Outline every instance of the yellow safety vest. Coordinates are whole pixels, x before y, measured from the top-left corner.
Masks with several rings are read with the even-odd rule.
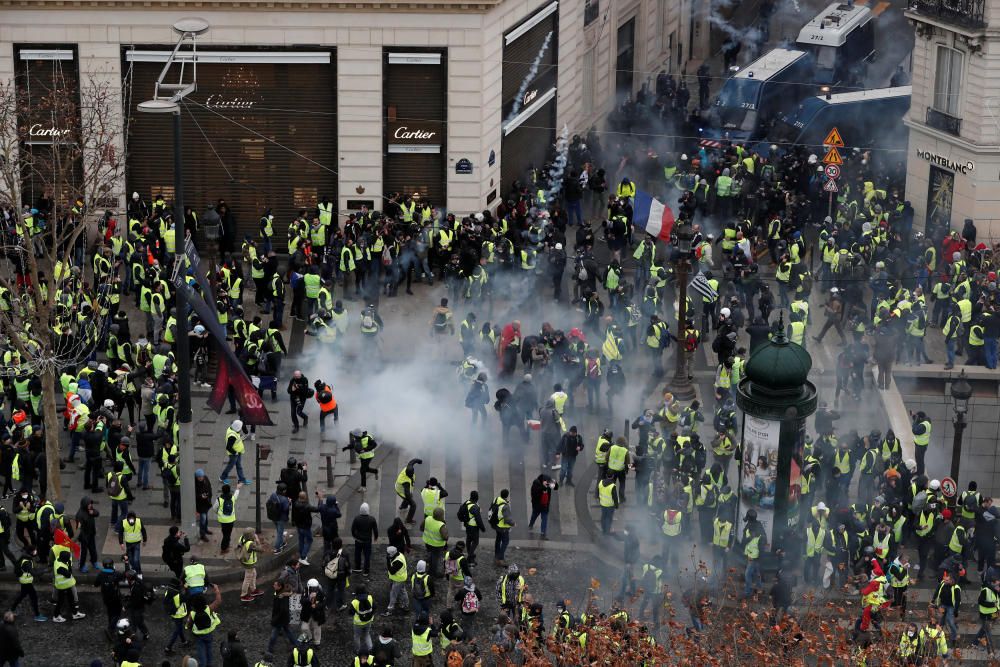
[[[446,546],[446,541],[442,536],[441,531],[441,527],[445,525],[445,522],[437,520],[432,516],[427,516],[424,521],[424,529],[422,537],[425,544],[432,547],[442,547]]]
[[[142,541],[142,521],[137,517],[134,524],[130,524],[128,520],[125,520],[122,524],[123,534],[125,543],[130,544],[138,543]]]
[[[436,508],[444,508],[444,503],[441,499],[439,490],[427,487],[426,487],[420,491],[424,507],[424,513],[426,517],[431,517]]]
[[[671,510],[665,510],[663,514],[663,519],[662,530],[663,534],[669,537],[675,537],[679,535],[681,530],[682,512],[678,511],[675,512],[673,518],[670,517]]]
[[[615,481],[601,480],[598,484],[599,499],[601,507],[612,508],[615,506],[613,494],[616,487]]]

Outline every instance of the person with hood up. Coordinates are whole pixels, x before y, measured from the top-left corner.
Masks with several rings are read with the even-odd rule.
[[[489,390],[487,382],[487,374],[481,371],[470,387],[465,399],[465,407],[471,410],[472,414],[472,426],[477,425],[477,418],[485,428],[486,423],[486,411],[485,407],[489,400]]]
[[[377,520],[370,515],[370,508],[368,503],[361,503],[359,513],[352,522],[351,530],[352,536],[355,541],[354,562],[354,572],[362,572],[366,579],[370,577],[370,564],[373,544],[378,538],[378,531]]]
[[[91,498],[86,496],[81,499],[80,506],[75,518],[77,523],[77,538],[80,543],[80,558],[79,565],[81,573],[86,574],[89,570],[88,559],[95,569],[98,567],[96,540],[96,518],[101,515],[95,507]],[[10,555],[9,548],[7,552],[13,562],[17,561]],[[0,554],[0,564],[3,564],[3,556]]]
[[[330,552],[333,540],[339,536],[339,529],[338,520],[342,515],[335,495],[331,494],[327,494],[324,499],[322,504],[319,505],[319,512],[322,528],[322,534],[324,546],[324,552]]]

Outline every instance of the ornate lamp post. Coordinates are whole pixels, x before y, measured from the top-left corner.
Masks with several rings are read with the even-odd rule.
[[[688,376],[687,363],[687,352],[684,348],[684,333],[688,316],[687,311],[687,284],[690,265],[691,247],[693,232],[690,225],[678,221],[673,230],[678,242],[678,254],[675,260],[675,268],[676,286],[678,298],[678,328],[677,333],[678,345],[675,357],[675,367],[673,377],[669,384],[671,392],[677,400],[692,400],[696,395],[692,384]]]
[[[967,379],[963,368],[957,380],[952,383],[950,392],[953,399],[954,415],[953,424],[954,428],[950,477],[957,482],[959,478],[962,446],[962,438],[967,425],[966,416],[969,406],[969,401],[972,395],[972,388]]]

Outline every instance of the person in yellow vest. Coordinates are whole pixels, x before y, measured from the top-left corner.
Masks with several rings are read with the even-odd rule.
[[[213,601],[209,602],[204,596],[195,596],[189,599],[189,609],[187,625],[195,641],[198,665],[210,665],[213,653],[212,645],[213,633],[222,622],[217,612],[222,603],[222,597],[218,586],[213,583],[212,588],[215,595]]]
[[[73,575],[73,557],[71,549],[66,546],[56,545],[51,552],[53,580],[56,596],[56,603],[52,620],[57,623],[65,622],[66,618],[62,614],[64,603],[68,611],[72,611],[72,619],[77,620],[85,618],[86,614],[80,611],[75,577]]]
[[[423,613],[418,615],[416,621],[411,630],[411,647],[412,659],[411,666],[416,667],[433,667],[434,644],[433,639],[439,635],[439,630],[432,625],[428,614]]]
[[[912,423],[911,430],[913,436],[917,476],[923,475],[925,471],[925,459],[931,436],[932,430],[932,424],[923,411],[919,411],[915,413],[911,412],[911,417]]]
[[[220,551],[224,556],[229,550],[233,529],[237,520],[236,511],[236,504],[242,484],[238,483],[234,491],[228,483],[223,483],[219,496],[213,506],[217,511],[217,518],[222,535]]]
[[[619,505],[619,494],[616,482],[616,475],[609,469],[604,478],[598,482],[598,493],[601,510],[601,526],[602,532],[606,535],[612,534],[612,525],[615,512]]]
[[[362,585],[357,588],[350,604],[352,616],[354,635],[354,648],[355,652],[363,651],[370,652],[372,648],[371,626],[375,613],[374,600],[372,595],[368,593],[366,587]]]
[[[995,655],[991,634],[993,622],[1000,610],[1000,581],[993,575],[981,588],[978,601],[978,609],[980,621],[980,627],[974,639],[975,644],[985,643],[990,659]]]
[[[631,466],[631,459],[629,449],[626,441],[624,437],[619,436],[610,447],[608,451],[607,470],[616,480],[619,485],[619,490],[618,495],[620,503],[626,503],[625,485],[627,473]]]
[[[443,500],[441,500],[442,506],[434,508],[432,514],[425,517],[419,526],[422,533],[422,540],[428,553],[429,574],[434,577],[438,576],[449,537],[444,515]]]
[[[137,574],[142,574],[141,563],[141,547],[148,542],[146,527],[133,510],[129,511],[118,532],[118,539],[122,552],[127,556],[128,568],[134,570]]]
[[[239,539],[237,547],[237,555],[244,570],[244,575],[241,587],[241,602],[252,602],[258,595],[263,595],[264,591],[257,587],[257,572],[256,567],[260,553],[263,548],[259,539],[252,527],[247,527]]]
[[[386,554],[386,571],[390,583],[389,604],[383,616],[390,616],[395,611],[404,611],[408,606],[408,597],[406,589],[406,584],[408,577],[408,567],[405,554],[401,553],[395,546],[388,546]]]
[[[418,458],[414,458],[409,461],[403,469],[399,472],[395,481],[394,488],[396,495],[400,497],[402,501],[398,508],[401,513],[404,509],[408,509],[407,515],[404,523],[413,525],[414,521],[414,516],[416,509],[416,504],[413,497],[413,491],[415,479],[415,470],[414,466],[423,462]]]
[[[760,558],[767,546],[767,538],[763,526],[757,518],[757,511],[749,508],[744,518],[744,525],[741,543],[747,562],[745,574],[744,598],[750,598],[755,589],[755,584],[763,584],[760,566]]]

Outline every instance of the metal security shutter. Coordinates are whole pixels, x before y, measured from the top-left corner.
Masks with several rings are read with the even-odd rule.
[[[50,196],[61,206],[83,193],[83,174],[82,159],[75,159],[71,165],[56,166],[74,151],[72,144],[78,135],[80,112],[79,66],[75,46],[48,47],[32,45],[15,45],[15,76],[18,124],[22,131],[21,147],[26,153],[22,162],[21,203],[46,211],[51,203]],[[66,132],[70,144],[53,153],[53,142],[59,140],[47,133],[54,129]],[[55,193],[46,190],[59,186],[61,192]]]
[[[182,116],[186,203],[198,211],[224,198],[236,218],[236,247],[246,233],[256,238],[260,217],[266,208],[272,208],[275,218],[275,246],[280,251],[285,248],[287,226],[302,208],[312,210],[324,195],[337,202],[337,120],[335,57],[281,58],[279,52],[234,51],[226,62],[198,62],[198,91],[185,101]],[[147,201],[160,192],[170,201],[173,192],[172,163],[172,124],[166,116],[136,113],[136,104],[149,96],[163,64],[127,58],[125,90],[133,96],[125,101],[130,114],[127,136],[127,190],[139,192]]]
[[[557,22],[558,12],[554,12],[503,46],[502,93],[504,119],[508,116],[516,96],[522,84],[531,72],[531,68],[549,32],[553,33],[536,74],[530,79],[529,88],[536,82],[542,88],[547,89],[556,85],[558,31]],[[519,30],[515,28],[507,33],[514,34]]]
[[[501,195],[507,199],[515,180],[525,184],[530,183],[530,169],[541,168],[554,151],[554,127],[556,116],[556,103],[554,99],[544,105],[515,130],[503,138],[501,160]]]
[[[396,192],[406,195],[419,194],[420,201],[430,202],[432,206],[446,206],[446,147],[447,129],[446,52],[396,48],[391,50],[386,49],[384,57],[384,128],[383,191],[387,197]],[[392,127],[407,126],[412,129],[419,128],[435,132],[435,139],[429,145],[404,145],[392,135]],[[421,65],[421,55],[426,63]]]

